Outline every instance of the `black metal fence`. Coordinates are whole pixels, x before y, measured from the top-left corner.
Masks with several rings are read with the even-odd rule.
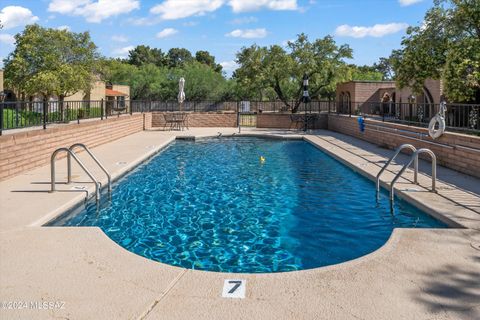
[[[423,127],[427,127],[431,118],[439,112],[440,108],[440,104],[404,103],[400,103],[388,102],[384,103],[378,102],[352,102],[348,103],[337,103],[336,108],[338,114],[361,115],[365,117],[379,120]],[[480,133],[480,105],[476,104],[446,104],[445,120],[446,126],[452,131]]]
[[[249,113],[253,116],[241,118],[250,123],[256,123],[254,117],[256,113],[281,112],[291,112],[291,108],[295,105],[295,101],[288,102],[289,106],[280,101],[186,101],[181,105],[176,101],[124,100],[101,100],[97,101],[31,101],[25,102],[21,101],[0,103],[0,134],[5,130],[41,126],[45,129],[47,125],[82,121],[86,119],[98,118],[103,119],[124,114],[131,114],[135,112],[149,112],[153,111],[166,112],[182,111],[187,112],[238,112]],[[298,106],[298,112],[313,112],[320,112],[335,111],[335,101],[313,101],[305,105],[303,103]]]
[[[292,101],[287,104],[281,101],[186,101],[181,105],[176,101],[122,100],[101,100],[99,101],[63,101],[4,102],[0,104],[0,134],[5,130],[15,129],[38,126],[45,128],[50,124],[59,123],[78,122],[87,119],[97,118],[102,119],[137,112],[149,112],[153,111],[168,112],[182,111],[187,112],[237,112],[251,115],[240,119],[250,123],[256,123],[254,118],[257,113],[290,113],[296,102]],[[326,112],[353,115],[360,115],[379,120],[426,127],[431,118],[439,112],[439,104],[359,102],[342,103],[333,101],[312,101],[306,104],[302,103],[297,106],[297,113],[315,113]],[[464,104],[447,104],[447,109],[445,115],[446,124],[449,129],[464,132],[480,133],[480,105]]]
[[[133,112],[147,112],[151,111],[170,112],[180,111],[191,112],[220,112],[224,111],[257,112],[290,112],[295,105],[296,101],[287,101],[288,105],[281,101],[186,101],[181,105],[176,101],[161,101],[131,100]],[[316,113],[321,112],[326,112],[330,109],[335,110],[335,101],[313,101],[305,105],[302,102],[298,107],[298,112],[304,112],[306,106],[307,111]]]
[[[3,130],[23,128],[37,126],[43,126],[44,129],[48,124],[57,123],[67,123],[73,121],[79,122],[84,119],[98,118],[102,119],[127,113],[134,112],[130,106],[130,101],[120,100],[101,100],[99,101],[57,101],[9,102],[0,103],[0,135]]]

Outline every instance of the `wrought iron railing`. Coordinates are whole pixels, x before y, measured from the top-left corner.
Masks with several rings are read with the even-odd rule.
[[[110,100],[102,100],[98,101],[58,101],[6,102],[0,103],[0,133],[4,130],[23,128],[37,126],[43,126],[44,129],[48,124],[59,123],[66,123],[74,121],[79,122],[84,119],[97,118],[101,119],[133,112],[130,106],[130,101]]]
[[[236,112],[249,113],[253,115],[260,113],[290,113],[297,102],[269,101],[186,101],[181,105],[176,101],[124,100],[99,100],[97,101],[55,101],[9,102],[0,103],[0,134],[5,130],[15,129],[38,126],[45,128],[51,124],[66,123],[74,121],[79,123],[85,119],[97,118],[101,119],[140,112],[173,112],[177,111],[190,112]],[[370,118],[386,121],[418,126],[427,126],[429,121],[439,110],[439,104],[360,102],[312,101],[306,104],[302,103],[297,106],[297,113],[316,113],[325,112],[352,115],[360,115]],[[470,104],[447,104],[447,110],[445,116],[447,128],[458,131],[480,134],[480,105]]]
[[[186,101],[181,105],[176,101],[124,100],[99,100],[97,101],[21,101],[0,103],[0,135],[4,130],[17,129],[38,126],[43,126],[44,130],[49,125],[53,124],[68,123],[74,121],[78,123],[86,119],[97,118],[103,119],[124,114],[131,114],[135,112],[173,112],[177,111],[188,112],[248,112],[253,115],[264,112],[291,112],[291,108],[295,105],[295,101],[288,102],[289,106],[281,101]],[[305,105],[303,103],[298,106],[298,112],[313,112],[320,112],[335,111],[335,101],[313,101]]]
[[[439,111],[440,105],[438,104],[413,103],[375,102],[352,102],[348,103],[337,103],[336,108],[338,114],[361,115],[365,117],[379,120],[423,127],[428,126],[430,119],[436,115]],[[447,103],[447,109],[445,113],[445,121],[446,125],[450,130],[463,132],[480,133],[480,104],[457,104]]]

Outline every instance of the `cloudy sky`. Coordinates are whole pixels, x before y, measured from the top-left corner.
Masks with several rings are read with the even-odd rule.
[[[313,40],[331,33],[339,44],[347,43],[354,49],[354,64],[371,64],[383,56],[388,56],[392,49],[398,48],[407,26],[420,24],[426,11],[432,4],[432,0],[163,0],[0,0],[0,19],[4,27],[0,32],[0,59],[5,58],[14,48],[13,35],[22,31],[25,24],[36,23],[46,27],[63,28],[77,32],[89,30],[102,55],[113,57],[125,57],[134,46],[142,44],[160,48],[165,51],[172,47],[184,47],[194,52],[198,50],[208,50],[214,55],[228,73],[235,68],[235,53],[242,47],[256,43],[260,45],[284,44],[303,31]]]

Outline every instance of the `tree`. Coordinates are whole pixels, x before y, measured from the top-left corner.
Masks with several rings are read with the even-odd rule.
[[[258,100],[263,100],[264,92],[268,85],[265,80],[266,73],[263,61],[267,53],[267,47],[260,47],[256,45],[251,46],[242,48],[240,52],[238,52],[236,61],[241,66],[233,73],[233,77],[236,81],[237,89],[237,94],[241,100],[251,99]]]
[[[182,48],[172,48],[168,51],[167,55],[168,65],[172,68],[178,67],[183,65],[184,64],[193,60],[193,59],[192,55],[188,49]]]
[[[352,64],[350,65],[349,66],[351,75],[350,76],[351,80],[377,81],[379,81],[383,80],[383,73],[379,72],[376,66],[369,66],[367,65],[359,66]]]
[[[382,80],[386,81],[390,81],[395,79],[395,75],[393,67],[393,61],[395,58],[395,52],[393,52],[391,56],[387,58],[383,57],[379,58],[379,62],[373,64],[373,68],[378,72],[382,73]]]
[[[64,98],[81,90],[86,92],[90,89],[92,81],[98,69],[97,60],[99,56],[96,46],[91,40],[88,32],[78,33],[42,27],[35,24],[26,27],[23,32],[15,35],[16,49],[4,60],[5,68],[5,79],[8,86],[17,90],[20,94],[29,95],[42,94],[45,99],[53,95],[58,96],[62,109]]]
[[[239,84],[248,89],[257,90],[262,98],[263,93],[273,90],[277,98],[283,102],[286,108],[295,113],[302,102],[303,78],[304,73],[309,77],[309,86],[310,97],[314,98],[334,96],[337,83],[348,78],[348,67],[345,63],[344,58],[352,58],[352,51],[348,45],[337,46],[333,38],[329,36],[310,42],[305,34],[300,34],[295,41],[289,41],[286,50],[277,45],[266,47],[259,47],[255,45],[241,50],[237,55],[237,62],[240,66],[235,72],[235,76]]]
[[[219,100],[226,95],[227,85],[227,80],[219,73],[213,70],[210,66],[194,61],[187,63],[180,67],[175,68],[159,67],[153,64],[144,64],[138,67],[119,60],[107,60],[103,62],[103,78],[107,81],[129,85],[131,90],[131,95],[132,99],[141,100],[152,100],[171,101],[177,99],[178,91],[178,82],[181,76],[186,79],[185,91],[187,99],[191,101],[208,100]]]
[[[153,48],[144,45],[140,45],[132,49],[134,50],[129,51],[128,62],[133,65],[140,66],[146,64],[153,64],[159,67],[167,65],[167,59],[165,55],[161,49]]]
[[[206,51],[201,50],[196,52],[195,56],[195,60],[199,62],[209,66],[215,70],[217,72],[221,73],[222,71],[222,67],[221,65],[216,63],[215,61],[215,57],[213,56],[207,51]]]
[[[185,88],[185,94],[188,100],[194,101],[211,100],[219,101],[224,94],[224,90],[226,87],[226,80],[222,75],[222,74],[216,71],[208,65],[195,61],[185,64],[184,67],[176,72],[178,79],[182,76],[186,79]],[[176,81],[176,94],[178,90],[178,81]]]
[[[402,49],[394,52],[395,56],[393,62],[397,80],[399,87],[411,86],[416,93],[422,92],[424,82],[427,78],[442,79],[444,83],[444,88],[446,95],[450,100],[467,102],[473,100],[480,90],[480,61],[479,57],[480,45],[480,2],[476,0],[435,0],[432,8],[427,12],[422,26],[411,27],[407,29],[407,34],[402,41]]]

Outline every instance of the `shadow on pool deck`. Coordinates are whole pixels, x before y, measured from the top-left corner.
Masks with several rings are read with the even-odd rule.
[[[432,271],[423,274],[423,280],[420,284],[422,291],[417,291],[412,293],[414,299],[427,306],[430,312],[437,314],[446,312],[453,315],[459,319],[480,319],[480,271],[473,271],[458,265],[447,264]],[[477,261],[475,263],[480,263],[480,256],[474,256],[470,258]]]

